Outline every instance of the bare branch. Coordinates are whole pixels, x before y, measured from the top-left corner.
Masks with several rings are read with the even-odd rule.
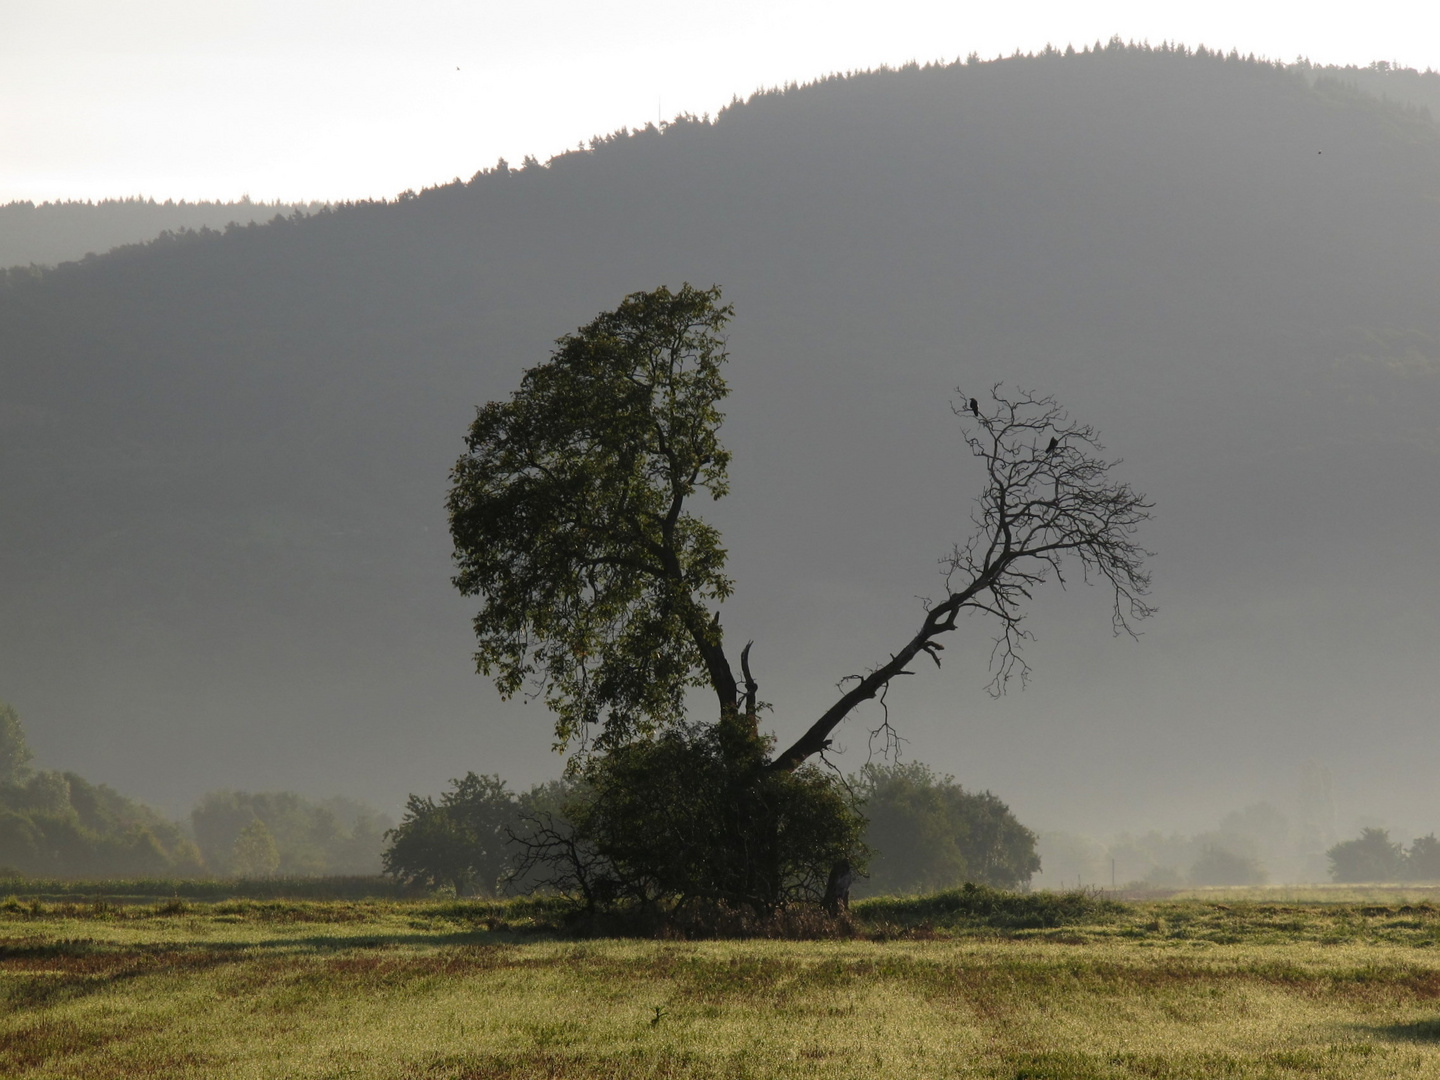
[[[992,648],[990,693],[1000,695],[1013,678],[1024,684],[1030,670],[1020,651],[1032,634],[1023,626],[1024,606],[1037,586],[1053,578],[1065,587],[1067,567],[1078,566],[1082,582],[1107,586],[1113,593],[1112,632],[1138,636],[1134,624],[1155,612],[1145,600],[1150,580],[1143,563],[1151,554],[1136,541],[1137,528],[1149,518],[1153,503],[1110,475],[1120,461],[1105,459],[1096,430],[1072,420],[1052,398],[1023,391],[1008,392],[998,383],[989,392],[995,409],[982,409],[976,399],[965,399],[951,411],[964,422],[978,422],[979,429],[963,428],[966,444],[985,469],[987,483],[971,512],[972,534],[941,561],[947,597],[928,606],[918,632],[889,661],[859,679],[791,746],[774,759],[771,768],[792,769],[828,745],[830,734],[861,702],[883,697],[892,679],[909,672],[907,664],[923,651],[940,667],[938,636],[955,630],[961,610],[999,621]],[[888,711],[880,730],[889,728]]]

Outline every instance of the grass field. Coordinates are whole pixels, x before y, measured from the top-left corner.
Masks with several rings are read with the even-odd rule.
[[[667,941],[563,938],[543,928],[554,911],[541,904],[382,899],[106,900],[93,885],[91,899],[14,897],[0,904],[0,1077],[373,1077],[377,1078],[720,1077],[1285,1078],[1440,1076],[1440,908],[1419,897],[1391,894],[1361,902],[1210,898],[1117,904],[1079,897],[976,904],[966,895],[857,904],[854,936],[840,940]],[[110,897],[144,892],[107,885]]]

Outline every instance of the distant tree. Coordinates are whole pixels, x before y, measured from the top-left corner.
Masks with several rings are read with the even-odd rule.
[[[1220,846],[1207,845],[1196,860],[1189,873],[1190,884],[1201,886],[1243,886],[1264,884],[1269,876],[1254,857],[1240,854]]]
[[[1365,828],[1359,838],[1336,844],[1327,851],[1331,866],[1331,877],[1338,882],[1390,882],[1401,879],[1405,868],[1402,845],[1391,841],[1387,829]]]
[[[1426,836],[1417,838],[1413,841],[1405,856],[1404,863],[1405,877],[1411,881],[1440,882],[1440,842],[1433,833]]]
[[[76,774],[43,770],[27,773],[23,782],[0,784],[0,867],[28,875],[80,878],[135,876],[177,876],[197,873],[202,863],[197,849],[175,824],[104,785],[92,784]]]
[[[1063,582],[1072,567],[1113,591],[1112,624],[1117,633],[1150,614],[1143,550],[1134,538],[1151,505],[1127,485],[1113,480],[1094,430],[1071,421],[1051,398],[991,388],[991,408],[954,409],[967,424],[966,442],[985,472],[986,484],[971,517],[976,531],[947,557],[944,596],[929,602],[917,632],[868,673],[848,679],[839,699],[779,754],[758,733],[760,704],[746,646],[740,655],[743,688],[726,653],[719,605],[732,590],[718,531],[687,507],[702,492],[715,500],[727,493],[729,454],[719,440],[726,354],[722,331],[732,314],[716,289],[685,287],[629,295],[619,307],[560,340],[549,362],[528,370],[513,398],[481,407],[453,473],[448,505],[460,592],[483,599],[474,621],[477,666],[508,697],[533,684],[554,713],[557,743],[604,755],[687,727],[686,691],[703,686],[714,696],[716,725],[734,730],[712,744],[736,749],[734,781],[760,788],[765,774],[792,772],[828,748],[835,729],[862,704],[881,697],[921,654],[940,664],[941,638],[955,630],[962,612],[996,620],[991,690],[999,694],[1012,677],[1025,678],[1023,608],[1035,587],[1051,576]],[[715,825],[709,832],[715,843],[774,850],[773,823],[762,814],[750,834]],[[712,861],[728,865],[738,854],[714,849]]]
[[[273,835],[262,820],[254,819],[241,830],[234,842],[229,863],[236,876],[251,878],[272,876],[278,869],[282,860]]]
[[[230,859],[237,836],[255,819],[264,822],[276,845],[280,859],[278,872],[288,875],[365,874],[378,872],[384,830],[390,822],[367,807],[344,799],[316,803],[293,792],[254,793],[233,791],[212,791],[201,798],[190,813],[193,832],[208,864],[215,872],[231,872]]]
[[[951,888],[968,881],[1008,889],[1024,886],[1040,868],[1036,834],[1019,823],[1004,802],[990,792],[967,792],[948,775],[938,775],[921,763],[867,766],[857,778],[856,787],[868,823],[864,842],[870,850],[869,879],[862,891],[875,894],[919,893]]]
[[[520,804],[498,776],[484,776],[469,772],[462,779],[452,780],[452,790],[442,793],[438,803],[428,797],[410,795],[400,824],[385,834],[389,845],[382,854],[383,871],[412,885],[438,886],[447,883],[461,896],[476,890],[493,896],[506,868],[510,838],[520,819]]]
[[[18,714],[14,708],[8,704],[0,701],[0,784],[21,784],[30,774],[30,765],[33,757]]]

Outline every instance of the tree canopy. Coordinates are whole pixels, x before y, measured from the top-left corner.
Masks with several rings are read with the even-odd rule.
[[[726,357],[722,332],[732,310],[719,304],[719,290],[685,287],[631,295],[616,309],[560,340],[550,361],[529,370],[511,400],[484,405],[470,428],[466,453],[454,467],[448,507],[458,567],[454,582],[464,595],[484,598],[475,620],[478,666],[508,697],[539,677],[562,745],[599,727],[600,743],[617,743],[684,719],[684,690],[710,682],[724,706],[735,704],[735,681],[720,645],[720,628],[707,606],[730,595],[718,532],[686,508],[686,500],[703,490],[713,499],[725,495],[729,455],[718,439],[719,403],[728,391],[719,370]]]
[[[1026,885],[1040,867],[1035,833],[1018,822],[1005,803],[990,792],[967,792],[950,775],[939,775],[920,762],[886,765],[871,763],[854,780],[868,824],[864,842],[870,849],[869,878],[862,890],[868,894],[891,895],[953,888],[967,882],[1010,889]]]
[[[686,505],[700,491],[717,500],[726,493],[729,456],[719,439],[726,353],[722,332],[732,313],[715,288],[685,286],[628,295],[620,306],[559,340],[549,361],[528,370],[512,399],[480,407],[452,477],[448,504],[460,592],[483,599],[474,621],[477,665],[507,697],[535,684],[555,714],[559,746],[596,734],[594,747],[608,749],[685,722],[685,691],[708,684],[717,699],[719,720],[742,715],[754,732],[759,705],[745,647],[741,655],[743,694],[726,655],[718,606],[731,592],[719,533]],[[1013,675],[1024,679],[1025,604],[1038,584],[1073,571],[1112,590],[1114,630],[1125,633],[1153,611],[1143,599],[1149,582],[1136,532],[1152,505],[1125,483],[1114,479],[1095,430],[1071,420],[1052,398],[994,385],[984,406],[973,396],[953,411],[966,423],[965,442],[984,469],[984,484],[971,516],[972,534],[945,559],[944,595],[928,603],[919,630],[870,672],[844,681],[841,697],[766,767],[788,771],[829,747],[831,734],[860,704],[882,696],[922,653],[940,665],[941,641],[963,612],[987,616],[996,624],[992,690],[1000,693]]]

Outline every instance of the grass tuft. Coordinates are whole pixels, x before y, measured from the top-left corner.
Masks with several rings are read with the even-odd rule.
[[[967,883],[963,888],[917,897],[880,897],[857,902],[851,910],[860,925],[874,924],[901,928],[966,929],[982,928],[1005,929],[1044,929],[1109,922],[1131,911],[1131,906],[1088,891],[1013,893]]]

